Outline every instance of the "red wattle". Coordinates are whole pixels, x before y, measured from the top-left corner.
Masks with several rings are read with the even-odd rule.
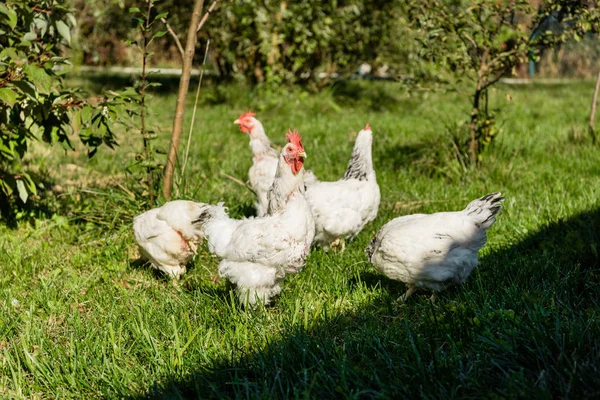
[[[292,171],[294,174],[295,175],[301,170],[303,165],[303,161],[301,160],[294,160],[292,163]]]

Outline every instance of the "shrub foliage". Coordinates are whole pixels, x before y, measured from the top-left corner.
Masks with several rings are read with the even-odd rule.
[[[16,191],[24,203],[30,194],[36,192],[36,184],[22,167],[22,160],[29,148],[32,141],[39,141],[51,145],[59,143],[64,149],[73,149],[72,137],[76,136],[86,146],[91,157],[102,144],[112,147],[116,144],[111,125],[115,110],[112,105],[103,103],[92,105],[75,90],[63,88],[61,74],[70,64],[63,51],[71,43],[71,33],[75,20],[70,9],[53,0],[36,1],[8,1],[0,5],[0,190],[4,197]]]

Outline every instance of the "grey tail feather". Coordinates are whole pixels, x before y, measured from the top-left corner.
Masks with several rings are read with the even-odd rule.
[[[367,255],[369,262],[371,262],[371,258],[375,250],[376,243],[378,235],[376,234],[370,241],[366,249],[365,250],[365,254]]]
[[[499,192],[495,192],[486,195],[469,203],[465,209],[465,213],[475,219],[477,226],[484,229],[488,229],[495,221],[495,217],[502,208],[502,202],[504,199]]]
[[[192,221],[192,224],[196,224],[201,225],[205,224],[212,216],[212,214],[210,208],[211,207],[207,208],[199,214],[197,218]]]

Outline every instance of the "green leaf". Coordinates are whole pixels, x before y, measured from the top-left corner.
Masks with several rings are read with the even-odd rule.
[[[21,90],[21,91],[30,97],[34,99],[37,99],[37,94],[35,86],[31,83],[26,81],[16,81],[12,84]]]
[[[14,59],[20,58],[15,48],[11,47],[7,47],[0,51],[0,58],[4,58],[6,57]]]
[[[31,177],[27,174],[24,174],[23,177],[24,180],[30,193],[35,194],[37,193],[37,189],[35,183]]]
[[[0,143],[0,153],[2,156],[3,157],[9,160],[13,160],[15,158],[15,154],[14,150],[6,146],[1,142]]]
[[[65,40],[69,45],[71,41],[70,29],[66,23],[60,20],[56,22],[56,27],[59,33]]]
[[[141,12],[139,8],[137,7],[130,7],[129,9],[129,13]]]
[[[0,186],[4,194],[9,195],[12,193],[12,189],[8,183],[4,180],[0,178]]]
[[[156,38],[158,38],[162,37],[167,34],[167,31],[159,31],[155,33],[154,33],[150,40],[151,41]]]
[[[52,83],[52,79],[43,68],[41,68],[33,64],[27,64],[23,69],[37,89],[39,91],[47,94],[51,89]]]
[[[29,32],[24,35],[22,40],[27,41],[32,41],[36,39],[37,39],[37,34],[34,32]]]
[[[46,19],[42,18],[37,18],[33,20],[36,27],[40,32],[40,36],[43,37],[44,37],[47,31],[48,27],[48,22]]]
[[[19,197],[23,203],[27,203],[26,202],[29,196],[24,183],[23,181],[19,179],[20,180],[16,180],[16,185]]]
[[[70,13],[66,15],[67,18],[73,27],[77,26],[76,20],[74,15],[72,14],[74,13]]]
[[[12,108],[16,102],[17,97],[15,92],[11,89],[6,87],[4,88],[0,88],[0,101],[4,102],[10,106]]]
[[[14,10],[7,8],[4,4],[0,4],[0,12],[5,14],[8,18],[8,24],[11,29],[14,29],[16,26],[18,18],[17,19],[17,14]]]
[[[81,115],[81,123],[83,124],[87,124],[91,118],[93,114],[93,110],[92,107],[88,106],[86,106],[81,109],[80,117]]]

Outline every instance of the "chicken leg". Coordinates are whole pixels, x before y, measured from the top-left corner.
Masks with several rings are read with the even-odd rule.
[[[416,291],[416,287],[411,285],[409,285],[407,291],[398,299],[402,302],[405,303],[410,296]]]

